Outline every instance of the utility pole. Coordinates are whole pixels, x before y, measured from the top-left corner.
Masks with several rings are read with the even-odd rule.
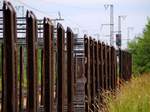
[[[113,36],[114,32],[114,15],[113,6],[114,5],[110,4],[110,45],[113,46],[114,46],[114,34]]]
[[[121,24],[121,20],[126,18],[126,16],[118,16],[118,34],[116,36],[116,44],[118,42],[120,44],[117,44],[118,48],[122,49],[121,48],[122,36],[121,26],[122,28]],[[118,38],[117,39],[117,37],[118,37]]]
[[[131,31],[135,28],[131,27],[128,27],[127,30],[127,45],[129,43],[130,37],[130,31]]]
[[[110,25],[109,23],[110,27],[110,45],[113,46],[114,46],[114,5],[112,4],[106,4],[104,5],[105,9],[108,9],[109,6],[110,10]]]
[[[52,19],[52,21],[54,25],[54,37],[56,40],[57,36],[57,22],[61,21],[65,21],[64,20],[61,16],[61,14],[59,10],[58,13],[58,18]]]
[[[121,37],[121,16],[118,16],[118,33]]]
[[[118,16],[118,34],[116,34],[116,44],[118,48],[119,62],[119,76],[121,80],[122,78],[122,56],[121,47],[122,37],[121,32],[122,34],[121,29],[121,23],[122,17],[124,19],[127,17],[125,16]]]
[[[57,26],[57,22],[60,21],[64,21],[64,20],[61,16],[61,14],[59,10],[58,13],[58,18],[52,19],[53,22],[55,27]]]

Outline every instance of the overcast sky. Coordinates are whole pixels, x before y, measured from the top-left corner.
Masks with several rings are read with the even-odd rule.
[[[70,26],[76,33],[78,28],[81,36],[83,33],[87,33],[92,36],[96,38],[98,33],[100,35],[99,39],[109,43],[109,38],[104,36],[109,34],[109,26],[104,26],[102,29],[101,24],[109,24],[109,16],[110,12],[108,7],[107,11],[104,6],[104,4],[113,4],[114,6],[114,13],[115,31],[117,31],[118,25],[118,16],[121,15],[125,15],[126,17],[122,22],[122,29],[123,39],[127,38],[127,27],[131,27],[135,28],[130,32],[130,37],[132,40],[134,36],[139,34],[142,33],[144,27],[147,21],[147,17],[149,16],[150,18],[150,0],[10,0],[8,1],[12,1],[14,5],[24,5],[26,9],[31,9],[38,17],[42,18],[45,16],[51,18],[57,18],[58,16],[58,11],[60,11],[61,15],[64,20],[63,22],[60,22],[65,26],[63,27]],[[126,41],[124,41],[123,44],[126,44]]]

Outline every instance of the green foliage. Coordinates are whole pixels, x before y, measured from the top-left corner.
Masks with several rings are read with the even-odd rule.
[[[143,32],[142,36],[140,36],[135,39],[128,44],[129,53],[130,52],[132,53],[133,65],[133,73],[135,74],[139,74],[146,73],[150,72],[150,20],[148,20],[148,22]]]
[[[108,112],[150,112],[150,87],[149,89],[150,83],[150,78],[149,76],[150,74],[146,74],[139,77],[136,77],[131,80],[132,81],[125,84],[125,85],[120,88],[120,93],[119,91],[115,97],[109,96],[108,97],[107,104]]]

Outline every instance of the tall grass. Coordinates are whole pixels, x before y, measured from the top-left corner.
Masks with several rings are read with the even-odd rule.
[[[107,99],[107,107],[106,107],[109,112],[150,112],[150,74],[144,74],[144,75],[132,79],[131,82],[129,82],[123,85],[120,90],[117,94],[115,98],[113,97],[108,96]]]

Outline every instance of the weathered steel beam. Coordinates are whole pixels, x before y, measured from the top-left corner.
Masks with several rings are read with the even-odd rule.
[[[50,20],[46,18],[44,18],[44,104],[45,112],[53,112],[54,110],[53,111],[54,107],[54,88],[53,90],[54,84],[54,75],[53,71],[52,73],[54,64],[53,61],[53,26]]]
[[[64,78],[65,80],[64,76],[65,76],[64,72],[65,74],[64,70],[65,54],[64,56],[65,43],[64,45],[65,39],[65,33],[64,29],[62,25],[58,23],[57,26],[57,57],[58,55],[57,59],[57,63],[58,61],[57,66],[58,75],[57,78],[58,78],[57,81],[57,111],[60,112],[64,112]]]
[[[72,31],[68,26],[67,29],[67,99],[68,103],[67,101],[68,107],[68,112],[73,112],[73,101],[74,91],[74,87],[73,89],[74,83],[73,83],[74,81],[73,66],[73,42],[74,44],[73,39],[74,41],[73,37],[73,33]]]
[[[114,47],[114,90],[116,91],[118,85],[117,84],[117,53]]]
[[[114,60],[115,60],[114,57],[114,47],[109,48],[111,49],[111,66],[110,64],[111,68],[111,90],[114,90],[114,80],[115,82],[114,75],[115,75],[114,72],[115,65]]]
[[[96,40],[92,40],[91,36],[90,38],[90,65],[91,63],[90,70],[90,74],[91,78],[90,76],[91,81],[90,79],[91,83],[90,82],[91,86],[91,106],[90,107],[93,112],[95,109],[94,107],[95,103],[95,62],[94,57],[95,59],[94,46],[94,41]]]
[[[94,62],[95,66],[95,102],[94,100],[95,104],[94,102],[95,112],[98,112],[98,108],[97,105],[99,102],[99,54],[98,43],[95,39],[94,44],[94,48],[95,58],[94,56],[95,64]]]
[[[16,98],[17,92],[17,88],[16,81],[17,83],[16,76],[17,78],[16,69],[15,61],[16,63],[15,52],[15,47],[16,47],[15,43],[16,29],[15,30],[16,24],[15,19],[16,15],[15,11],[13,7],[10,3],[5,1],[3,7],[4,25],[3,23],[4,31],[3,35],[4,39],[4,57],[5,61],[4,72],[5,70],[4,77],[4,94],[3,111],[6,112],[17,112],[17,96]]]
[[[1,67],[2,73],[1,71],[2,75],[2,97],[1,108],[2,106],[1,111],[4,112],[3,110],[4,108],[4,84],[5,86],[4,81],[4,70],[5,72],[4,67],[4,60],[5,62],[4,55],[4,45],[2,43],[1,48],[1,60],[2,64],[1,62]]]
[[[85,75],[87,82],[86,80],[85,89],[86,100],[85,105],[85,111],[88,112],[89,112],[90,109],[89,109],[91,102],[91,96],[90,89],[91,91],[90,80],[90,76],[91,78],[90,73],[90,42],[86,35],[84,37],[84,42],[85,56]]]
[[[104,90],[107,90],[108,88],[108,76],[107,63],[108,65],[107,60],[107,45],[104,45],[103,48],[103,53],[104,67]]]
[[[20,50],[20,64],[19,62],[20,66],[20,77],[19,90],[19,111],[22,111],[23,107],[23,86],[22,86],[24,82],[23,77],[24,79],[24,49],[21,45]]]
[[[105,81],[104,70],[105,67],[104,56],[105,44],[102,42],[100,45],[100,53],[101,67],[100,80],[101,84],[100,85],[101,89],[101,93],[104,88]]]
[[[30,11],[27,11],[26,18],[26,24],[27,22],[26,31],[26,37],[27,41],[26,39],[27,45],[27,89],[28,87],[27,92],[27,111],[30,112],[37,112],[37,83],[38,79],[37,78],[37,72],[38,74],[37,69],[37,24],[35,15]]]
[[[41,100],[40,104],[43,105],[44,105],[44,76],[45,78],[44,73],[45,75],[44,70],[44,49],[42,47],[41,52]]]
[[[112,75],[111,72],[111,50],[110,46],[107,46],[108,52],[107,50],[108,56],[108,89],[111,90],[111,80],[112,82],[111,75]]]

